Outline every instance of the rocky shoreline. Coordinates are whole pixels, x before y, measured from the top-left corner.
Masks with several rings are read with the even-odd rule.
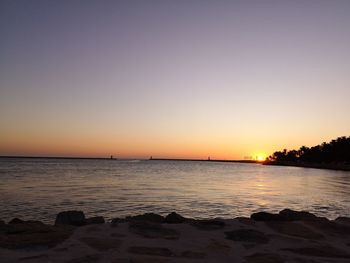
[[[166,216],[151,213],[123,218],[116,218],[107,223],[102,216],[86,218],[82,211],[66,211],[58,214],[54,225],[45,224],[39,221],[26,221],[16,218],[8,222],[0,221],[0,256],[1,262],[63,262],[71,263],[84,262],[156,262],[236,262],[257,263],[261,262],[272,263],[297,262],[350,262],[350,218],[342,217],[332,220],[322,217],[318,217],[308,212],[301,212],[285,209],[276,214],[263,212],[255,213],[249,217],[239,217],[232,219],[219,219],[197,220],[184,217],[174,212]]]

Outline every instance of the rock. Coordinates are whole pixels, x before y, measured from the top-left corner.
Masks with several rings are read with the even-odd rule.
[[[309,256],[319,257],[334,258],[343,258],[350,259],[350,254],[347,252],[334,247],[327,245],[323,245],[325,246],[308,247],[294,248],[287,248],[283,249],[283,250],[292,252],[300,255]]]
[[[156,238],[173,239],[177,239],[179,238],[179,234],[176,230],[167,228],[164,228],[161,224],[149,222],[141,221],[133,221],[129,222],[129,230],[134,233],[146,238]]]
[[[314,214],[304,211],[296,211],[289,209],[285,209],[281,211],[280,210],[279,215],[283,221],[294,221],[305,220],[303,221],[312,220],[316,220],[317,218]]]
[[[350,225],[350,218],[348,217],[339,217],[335,219],[334,222],[347,225]]]
[[[317,220],[318,218],[313,214],[308,212],[302,211],[296,211],[289,209],[285,209],[281,211],[280,210],[279,214],[274,214],[266,212],[263,212],[253,213],[250,218],[256,221],[266,221],[264,222],[271,221],[304,221]]]
[[[98,216],[94,217],[88,218],[86,220],[86,224],[104,224],[105,222],[105,220],[103,216]]]
[[[268,224],[267,225],[278,233],[295,237],[297,237],[314,240],[318,240],[323,238],[323,235],[314,231],[302,224],[295,222],[272,221],[271,221],[266,223]]]
[[[149,247],[137,246],[133,246],[128,249],[128,250],[129,253],[134,254],[140,254],[144,255],[157,256],[170,257],[174,255],[172,251],[167,248],[161,247]]]
[[[180,224],[186,221],[186,218],[180,215],[175,212],[173,212],[169,214],[165,217],[164,222],[164,223],[175,224]]]
[[[114,222],[115,224],[120,223],[124,223],[129,221],[125,218],[113,218],[111,221],[112,225]]]
[[[14,224],[20,224],[26,222],[18,218],[14,218],[7,223],[11,225]]]
[[[120,239],[110,238],[105,237],[101,238],[89,237],[83,237],[78,240],[80,241],[95,249],[99,251],[106,251],[110,249],[117,249],[121,246],[122,242]]]
[[[153,213],[146,213],[142,215],[130,216],[126,217],[126,220],[129,221],[145,221],[157,223],[162,223],[164,221],[164,217],[160,215]]]
[[[191,223],[191,225],[199,229],[200,230],[216,230],[221,229],[225,227],[225,222],[223,221],[212,219],[214,220],[196,220]]]
[[[111,227],[117,227],[119,223],[122,223],[127,222],[129,221],[124,218],[115,218],[111,220]]]
[[[249,263],[283,263],[285,262],[283,258],[280,255],[271,253],[256,253],[252,255],[250,255],[245,257],[246,261],[244,262]]]
[[[252,219],[256,221],[277,221],[281,220],[279,215],[275,214],[273,214],[266,212],[256,212],[258,213],[254,213],[249,217]]]
[[[63,211],[65,212],[61,212],[56,216],[55,225],[66,225],[81,226],[86,224],[86,221],[84,213],[81,211]]]
[[[62,242],[70,236],[72,232],[72,228],[67,226],[54,226],[46,225],[40,222],[32,221],[23,221],[22,223],[10,224],[6,225],[1,231],[0,242],[0,247],[11,249],[28,248],[48,248],[53,247],[58,244]]]
[[[40,221],[34,220],[29,220],[25,221],[17,218],[12,219],[8,224],[10,225],[23,224],[31,225],[29,224],[39,225],[43,225],[45,224]]]
[[[226,238],[227,239],[235,241],[246,242],[257,244],[265,244],[269,242],[269,238],[263,233],[259,231],[251,229],[239,229],[237,230],[225,232]]]

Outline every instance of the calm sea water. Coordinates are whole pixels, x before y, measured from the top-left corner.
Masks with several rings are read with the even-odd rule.
[[[214,217],[231,218],[238,216],[247,216],[256,211],[265,211],[276,212],[287,207],[298,210],[308,210],[318,215],[333,218],[340,216],[350,216],[350,172],[288,167],[266,166],[255,164],[200,162],[154,161],[142,160],[90,160],[58,159],[31,159],[27,158],[13,159],[0,158],[0,219],[7,220],[16,217],[40,220],[52,223],[57,213],[66,210],[83,210],[87,216],[102,215],[109,219],[115,217],[152,212],[163,214],[175,211],[185,216],[200,218],[210,218]]]

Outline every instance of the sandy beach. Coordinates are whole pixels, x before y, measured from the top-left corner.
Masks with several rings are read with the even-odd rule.
[[[272,214],[263,212],[252,214],[250,218],[240,217],[232,219],[219,219],[197,220],[185,218],[175,213],[171,213],[165,217],[153,213],[124,218],[117,218],[105,223],[103,217],[86,218],[82,212],[74,211],[63,212],[57,216],[55,225],[47,225],[37,221],[23,221],[19,219],[14,219],[7,223],[1,221],[0,252],[1,262],[138,262],[248,262],[269,262],[273,263],[292,262],[350,262],[350,218],[340,217],[334,220],[319,217],[307,212],[298,212],[286,209],[277,214]]]

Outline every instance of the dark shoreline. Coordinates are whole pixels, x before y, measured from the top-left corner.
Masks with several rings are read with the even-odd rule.
[[[350,171],[350,165],[338,163],[330,163],[332,164],[324,163],[309,163],[301,162],[273,161],[266,161],[261,164],[265,165],[282,166],[287,166],[298,167],[307,168],[322,169],[333,170],[346,171]]]
[[[63,211],[57,215],[54,225],[43,223],[39,221],[26,221],[16,218],[6,223],[0,220],[0,254],[1,262],[91,262],[126,262],[130,263],[163,262],[181,263],[186,262],[230,262],[255,263],[270,262],[276,263],[299,262],[318,262],[322,263],[335,262],[344,263],[350,260],[349,246],[350,218],[346,217],[339,217],[334,220],[330,220],[305,211],[295,211],[288,209],[284,209],[277,213],[257,212],[248,217],[238,217],[230,219],[199,219],[187,218],[173,212],[165,216],[149,213],[121,218],[115,218],[106,223],[102,216],[86,218],[82,211]]]
[[[247,163],[256,164],[260,164],[261,162],[254,160],[233,160],[215,159],[189,159],[183,158],[185,159],[179,158],[151,158],[148,160],[153,161],[180,161],[199,162],[222,162],[241,163]]]
[[[68,159],[87,160],[140,160],[161,161],[179,161],[200,162],[225,162],[238,163],[242,163],[261,164],[262,162],[254,160],[236,160],[214,159],[198,159],[176,158],[152,158],[148,159],[144,158],[118,158],[96,157],[68,157],[56,156],[58,157],[52,156],[0,156],[0,158],[7,159],[61,159],[65,159],[70,160]]]

